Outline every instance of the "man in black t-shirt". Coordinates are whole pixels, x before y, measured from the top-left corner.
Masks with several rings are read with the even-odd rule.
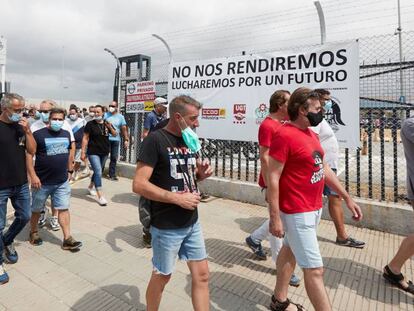
[[[3,265],[4,258],[10,263],[16,263],[18,259],[18,255],[13,244],[14,239],[26,225],[30,218],[30,197],[27,177],[25,157],[26,152],[33,156],[36,149],[36,143],[30,130],[29,124],[26,119],[22,117],[22,111],[24,107],[24,98],[16,94],[5,94],[1,101],[2,114],[0,116],[0,220],[0,285],[9,281],[9,276],[5,271]],[[2,234],[6,224],[7,206],[7,202],[10,198],[12,205],[15,210],[15,219],[6,232]]]
[[[172,274],[177,256],[181,259],[186,261],[192,275],[192,292],[196,293],[192,298],[195,309],[209,309],[208,277],[209,273],[204,241],[199,222],[197,208],[201,198],[196,183],[212,175],[212,170],[207,160],[201,162],[189,140],[183,140],[182,131],[197,139],[193,129],[199,126],[198,118],[201,107],[200,103],[188,96],[179,96],[172,100],[169,106],[170,120],[165,128],[151,133],[144,139],[138,161],[136,173],[133,184],[133,191],[151,200],[151,225],[150,230],[152,237],[153,258],[152,260],[154,269],[146,293],[148,310],[158,310],[162,293]]]
[[[40,182],[36,184],[32,183],[32,211],[30,235],[30,244],[37,246],[42,245],[42,240],[38,233],[38,221],[42,210],[49,196],[54,207],[58,212],[58,220],[63,232],[63,249],[73,251],[77,250],[82,246],[81,242],[75,240],[70,233],[70,216],[69,211],[71,192],[69,181],[73,172],[73,159],[74,151],[72,147],[70,132],[62,128],[65,120],[65,110],[58,108],[53,108],[50,112],[48,126],[37,131],[33,134],[37,144],[36,157],[35,166],[28,166],[29,175],[32,180],[39,180]]]

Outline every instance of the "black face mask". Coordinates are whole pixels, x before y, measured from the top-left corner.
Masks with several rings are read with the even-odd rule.
[[[322,111],[317,112],[319,113],[308,112],[307,117],[309,121],[311,126],[313,127],[318,125],[322,122],[323,118],[323,114]]]

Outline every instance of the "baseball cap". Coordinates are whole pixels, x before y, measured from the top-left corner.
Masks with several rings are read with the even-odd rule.
[[[165,98],[161,97],[157,97],[154,101],[154,105],[161,104],[164,106],[168,106],[168,102]]]

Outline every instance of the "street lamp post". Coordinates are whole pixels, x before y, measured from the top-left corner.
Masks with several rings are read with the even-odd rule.
[[[314,1],[314,4],[317,10],[318,15],[319,19],[320,28],[321,42],[322,45],[325,44],[326,40],[326,26],[325,22],[324,13],[321,5],[319,1]]]
[[[122,71],[122,67],[118,57],[117,57],[115,53],[110,50],[106,48],[104,48],[104,51],[108,52],[110,54],[114,57],[117,62],[118,80],[118,90],[117,94],[118,100],[117,98],[118,106],[120,105],[121,97],[121,83]]]

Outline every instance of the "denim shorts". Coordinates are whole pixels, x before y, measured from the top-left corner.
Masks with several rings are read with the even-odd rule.
[[[325,184],[323,191],[323,195],[326,196],[334,195],[332,196],[337,196],[339,195]],[[333,168],[330,169],[336,174],[337,173],[337,169]]]
[[[56,210],[64,210],[68,209],[70,205],[71,189],[67,180],[66,182],[56,185],[43,185],[38,189],[32,189],[32,204],[31,206],[32,212],[41,212],[44,208],[46,201],[50,195],[51,199],[52,205]]]
[[[323,263],[319,248],[317,237],[317,228],[321,218],[322,212],[322,208],[315,211],[303,213],[289,214],[281,212],[280,213],[285,232],[285,236],[283,242],[285,246],[290,247],[295,257],[298,264],[301,268],[316,268],[323,267]]]
[[[173,272],[177,258],[186,261],[198,261],[206,259],[207,255],[200,223],[198,221],[190,227],[177,229],[159,229],[153,226],[150,227],[150,232],[152,236],[152,242],[153,256],[152,260],[154,271],[163,275],[169,275]]]

